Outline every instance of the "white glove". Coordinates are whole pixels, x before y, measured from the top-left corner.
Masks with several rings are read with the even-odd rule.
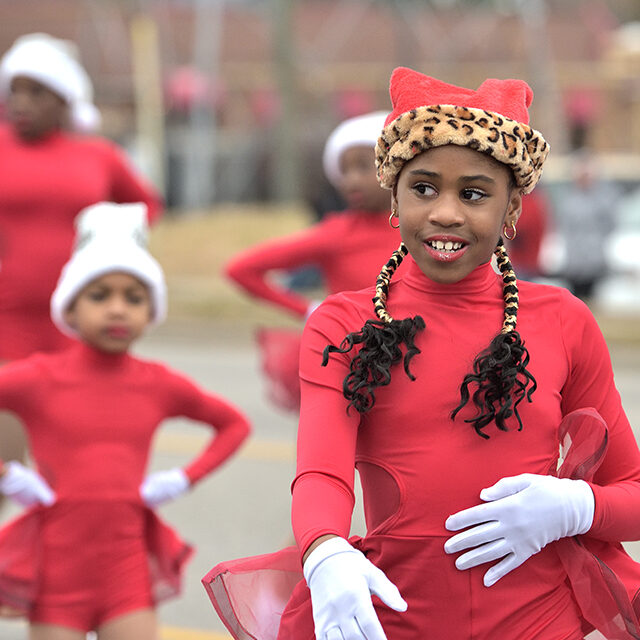
[[[303,572],[311,593],[315,635],[317,640],[387,640],[384,632],[375,612],[371,597],[372,593],[376,595],[387,605],[397,611],[406,611],[407,605],[395,585],[359,551],[354,548],[344,538],[336,537],[328,539],[311,552],[304,564]]]
[[[5,466],[5,472],[0,478],[0,491],[6,496],[23,506],[28,507],[40,504],[49,506],[55,502],[55,495],[53,491],[46,481],[35,471],[25,466],[17,461],[10,461]]]
[[[581,480],[561,479],[551,476],[528,474],[512,477],[505,477],[492,486],[481,491],[480,498],[488,502],[459,512],[449,517],[445,523],[446,528],[452,531],[471,528],[450,538],[445,544],[445,553],[454,553],[467,549],[471,550],[456,559],[456,568],[463,570],[503,558],[484,574],[484,584],[488,587],[519,566],[549,543],[558,539],[585,533],[591,528],[594,514],[594,495],[588,484]]]
[[[140,495],[147,506],[154,507],[180,496],[189,488],[190,482],[185,472],[180,467],[168,470],[162,471],[152,473],[145,478],[139,489]]]

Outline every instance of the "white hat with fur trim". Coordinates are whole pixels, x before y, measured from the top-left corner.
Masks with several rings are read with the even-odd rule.
[[[348,119],[337,126],[329,136],[325,145],[323,155],[323,166],[326,177],[334,186],[338,185],[341,177],[340,160],[341,155],[349,148],[357,146],[369,146],[374,149],[384,125],[388,112],[378,111]],[[372,169],[374,170],[374,162],[372,158]]]
[[[144,203],[122,204],[103,202],[84,209],[76,218],[76,241],[72,257],[64,266],[51,300],[50,310],[53,323],[66,335],[77,337],[75,330],[65,322],[65,313],[83,288],[100,276],[113,272],[124,272],[136,277],[148,287],[152,303],[152,315],[151,324],[159,324],[166,318],[167,294],[163,271],[159,264],[147,251],[147,207]]]
[[[101,120],[100,113],[93,103],[93,88],[89,76],[78,60],[77,46],[71,41],[59,39],[43,33],[33,33],[19,37],[5,54],[0,62],[0,86],[3,92],[7,92],[13,78],[23,76],[39,82],[61,97],[69,106],[72,126],[75,130],[89,132],[98,130]]]

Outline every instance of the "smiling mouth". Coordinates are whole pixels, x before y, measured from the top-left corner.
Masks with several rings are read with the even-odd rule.
[[[433,249],[440,252],[449,252],[454,253],[462,249],[466,245],[461,242],[448,241],[436,240],[428,240],[424,243]]]

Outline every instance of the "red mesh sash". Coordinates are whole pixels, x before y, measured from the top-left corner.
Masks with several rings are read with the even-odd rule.
[[[574,595],[586,623],[584,627],[585,633],[595,628],[609,640],[621,640],[640,639],[640,628],[638,621],[637,598],[632,604],[625,586],[608,564],[613,566],[634,563],[621,546],[589,539],[587,535],[561,539],[554,543],[559,556],[569,578]],[[559,427],[560,455],[556,469],[550,469],[550,474],[562,478],[592,480],[606,453],[608,442],[608,430],[605,422],[594,408],[586,408],[577,410],[565,416]]]

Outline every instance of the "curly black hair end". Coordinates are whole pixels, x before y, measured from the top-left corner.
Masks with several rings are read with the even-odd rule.
[[[477,415],[473,418],[464,421],[472,424],[477,434],[486,439],[490,437],[481,430],[488,424],[494,420],[499,430],[508,431],[506,421],[514,414],[518,424],[518,430],[522,430],[522,421],[518,411],[518,405],[525,399],[531,403],[531,397],[537,386],[536,380],[527,369],[529,354],[518,332],[511,331],[498,334],[492,341],[487,349],[477,356],[473,365],[473,372],[466,375],[460,387],[461,402],[451,413],[452,421],[470,399],[469,387],[474,384],[476,388],[471,398],[477,409]]]
[[[339,347],[330,344],[324,349],[322,365],[327,366],[330,353],[347,353],[357,345],[363,345],[350,363],[350,371],[343,381],[343,395],[348,401],[347,412],[352,406],[361,414],[372,408],[375,403],[375,389],[389,384],[391,379],[390,369],[395,364],[402,360],[405,373],[413,381],[415,377],[410,370],[410,362],[420,351],[415,344],[415,335],[426,327],[421,315],[401,320],[393,320],[389,323],[378,320],[367,320],[360,331],[348,334]],[[406,345],[404,355],[401,346]]]

